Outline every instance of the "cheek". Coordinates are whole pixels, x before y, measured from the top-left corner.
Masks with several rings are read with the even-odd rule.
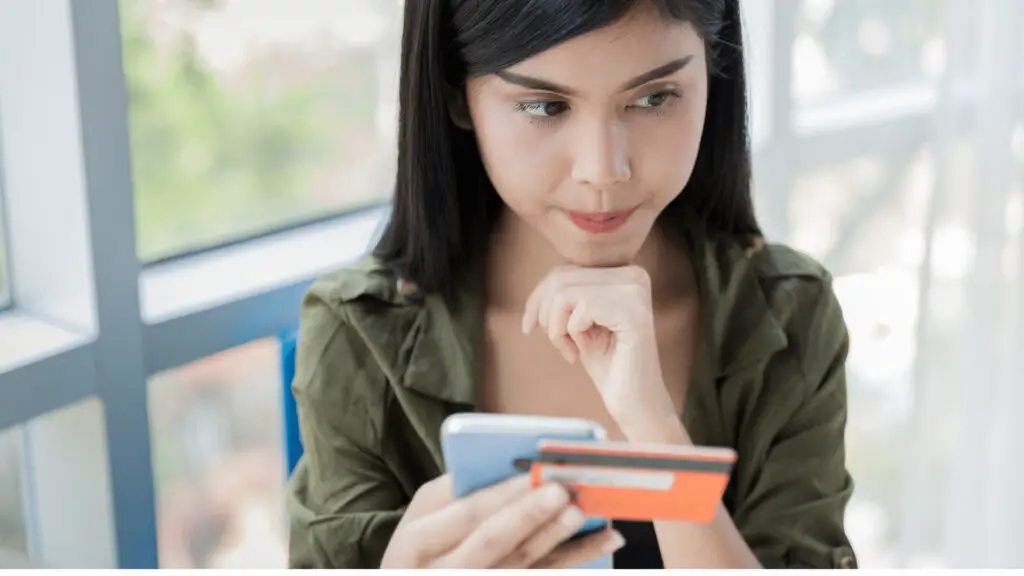
[[[495,188],[506,204],[517,212],[538,212],[544,209],[548,198],[553,195],[565,167],[560,163],[553,137],[544,137],[545,132],[534,126],[511,110],[511,105],[484,102],[476,104],[471,110],[477,142],[489,177]]]
[[[651,119],[638,136],[633,138],[633,158],[636,163],[635,170],[645,179],[644,188],[655,192],[654,202],[662,208],[670,202],[682,191],[692,174],[700,146],[706,107],[702,97],[696,103],[686,100],[678,103],[678,107],[667,117]]]

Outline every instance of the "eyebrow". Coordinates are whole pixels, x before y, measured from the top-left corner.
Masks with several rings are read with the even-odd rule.
[[[567,95],[573,95],[577,92],[571,88],[539,78],[524,75],[504,70],[500,70],[494,74],[506,82],[531,89],[545,91]],[[626,91],[640,86],[649,82],[663,78],[679,71],[687,66],[693,58],[691,54],[660,66],[642,74],[626,82],[620,87],[620,91]]]

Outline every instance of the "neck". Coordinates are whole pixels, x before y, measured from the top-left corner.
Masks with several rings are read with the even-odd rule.
[[[525,305],[526,300],[540,281],[556,267],[570,264],[545,239],[522,220],[506,209],[500,218],[491,239],[487,261],[487,300],[490,307],[498,309],[520,311]],[[670,306],[696,293],[696,283],[689,255],[684,248],[669,240],[656,226],[631,263],[645,269],[651,279],[653,306],[658,309]]]

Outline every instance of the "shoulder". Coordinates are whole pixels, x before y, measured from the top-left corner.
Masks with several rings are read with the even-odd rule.
[[[835,298],[832,288],[833,276],[820,262],[805,253],[783,244],[766,244],[758,250],[746,256],[749,261],[749,273],[753,275],[768,301],[772,311],[781,322],[790,319],[808,305],[822,304]]]
[[[812,383],[821,379],[824,371],[832,363],[845,361],[848,337],[842,310],[833,290],[832,276],[823,265],[807,254],[786,245],[755,242],[750,249],[734,240],[719,239],[712,241],[704,259],[704,273],[714,320],[710,327],[719,358],[719,370],[729,373],[744,372],[757,366],[763,367],[765,380],[786,383],[778,389],[789,394],[800,380]]]
[[[749,270],[760,287],[772,318],[785,334],[788,349],[795,354],[805,377],[812,382],[820,379],[824,370],[839,357],[844,361],[848,342],[848,333],[841,306],[833,289],[833,276],[821,263],[803,252],[782,244],[767,244],[747,256],[750,266]]]
[[[297,400],[308,408],[329,407],[334,422],[366,423],[368,415],[379,414],[387,400],[392,358],[397,354],[402,336],[408,332],[418,312],[417,304],[406,297],[396,275],[383,267],[373,257],[367,257],[353,265],[326,275],[314,282],[306,292],[301,306],[295,376],[292,387]]]

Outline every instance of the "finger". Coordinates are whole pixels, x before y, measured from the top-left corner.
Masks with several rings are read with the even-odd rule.
[[[538,325],[540,310],[540,306],[543,300],[547,295],[547,278],[536,286],[528,298],[524,310],[524,315],[522,321],[522,330],[525,335],[529,333]]]
[[[582,565],[597,559],[614,553],[625,545],[625,540],[618,531],[608,529],[564,544],[536,563],[531,567],[542,569],[570,568]]]
[[[556,303],[553,299],[555,295],[560,294],[573,285],[574,279],[571,270],[562,269],[558,269],[543,280],[536,290],[535,293],[538,299],[537,306],[537,322],[546,329],[552,311]]]
[[[559,350],[568,362],[573,363],[577,357],[578,350],[574,342],[568,336],[567,326],[574,309],[574,303],[565,291],[551,295],[554,302],[550,308],[548,317],[545,323],[549,339]]]
[[[570,364],[574,363],[580,358],[580,349],[570,335],[565,335],[560,337],[557,344],[563,355]]]
[[[553,282],[549,281],[547,286],[543,290],[538,304],[537,319],[537,323],[542,329],[547,330],[552,308],[554,303],[553,300],[558,291],[557,287],[553,286]]]
[[[573,309],[572,313],[566,323],[566,328],[567,332],[581,352],[589,349],[591,344],[589,336],[589,331],[595,324],[590,313],[590,303],[586,300],[581,300]]]
[[[529,333],[546,317],[542,309],[548,294],[573,286],[599,285],[605,287],[630,284],[643,282],[646,278],[649,285],[649,278],[644,270],[636,266],[626,266],[614,268],[591,268],[568,266],[554,270],[540,282],[528,299],[525,307],[522,323],[522,330],[524,334]]]
[[[546,320],[548,316],[547,308],[549,295],[571,287],[596,286],[606,288],[634,286],[649,292],[649,276],[644,269],[633,265],[614,268],[563,267],[552,272],[540,282],[528,299],[524,311],[522,330],[524,334],[528,333]]]
[[[522,499],[533,490],[529,475],[519,475],[511,479],[478,491],[454,501],[450,505],[414,520],[408,527],[410,542],[420,542],[419,551],[423,558],[430,559],[438,557],[458,545],[482,523],[497,512]]]
[[[497,567],[502,569],[519,568],[528,568],[550,554],[557,548],[578,532],[588,518],[575,506],[569,506],[555,519],[551,521],[500,562]]]
[[[569,494],[565,487],[555,484],[548,484],[531,492],[520,500],[492,515],[465,538],[461,544],[437,562],[436,567],[460,567],[489,568],[496,565],[541,528],[559,515],[570,502]]]
[[[578,300],[567,325],[568,333],[572,335],[582,333],[598,325],[615,333],[627,332],[636,326],[646,316],[651,315],[637,305],[633,297],[633,290],[629,287],[618,286],[599,290],[587,288],[578,288],[574,291],[586,293],[583,297],[577,296]]]

